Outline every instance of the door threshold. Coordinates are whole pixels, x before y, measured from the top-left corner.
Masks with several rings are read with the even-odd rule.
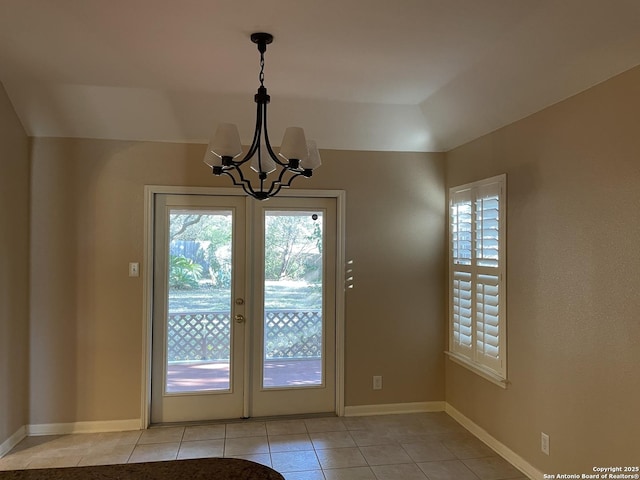
[[[320,412],[322,413],[299,414],[257,417],[222,419],[179,422],[171,422],[153,423],[148,428],[180,427],[212,425],[260,422],[277,421],[300,420],[308,419],[337,417],[338,415],[334,412]]]

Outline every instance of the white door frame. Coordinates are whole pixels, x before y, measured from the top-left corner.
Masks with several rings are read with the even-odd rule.
[[[205,195],[246,196],[244,192],[237,188],[197,187],[150,185],[144,185],[144,215],[143,262],[142,266],[143,280],[142,356],[141,415],[141,428],[146,429],[150,425],[152,345],[153,285],[153,240],[154,198],[156,194]],[[305,197],[336,198],[337,206],[336,285],[336,297],[335,301],[336,313],[336,415],[344,416],[344,324],[345,290],[345,251],[346,193],[342,190],[295,190],[282,190],[278,195],[282,197]]]

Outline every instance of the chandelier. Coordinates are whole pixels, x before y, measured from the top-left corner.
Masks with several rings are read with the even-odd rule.
[[[240,160],[234,160],[243,153],[237,125],[228,123],[223,123],[219,125],[210,141],[203,161],[212,168],[212,173],[217,176],[226,175],[232,179],[234,185],[241,186],[247,194],[259,200],[265,200],[278,194],[282,187],[289,187],[294,179],[300,176],[311,177],[314,169],[320,166],[321,161],[317,146],[314,141],[307,141],[303,129],[299,127],[287,127],[277,155],[270,143],[267,127],[267,106],[271,100],[264,85],[264,55],[268,44],[272,43],[274,37],[268,33],[253,33],[250,40],[257,45],[260,57],[259,87],[254,97],[257,106],[256,123],[252,142],[246,154]],[[242,167],[248,164],[255,173],[243,172]]]

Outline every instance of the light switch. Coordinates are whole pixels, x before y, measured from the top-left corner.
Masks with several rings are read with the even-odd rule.
[[[138,277],[139,275],[139,263],[137,262],[130,262],[129,265],[129,277]]]

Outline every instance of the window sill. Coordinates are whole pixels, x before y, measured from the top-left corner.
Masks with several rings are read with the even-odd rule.
[[[476,374],[506,390],[508,384],[508,380],[489,370],[473,363],[464,357],[455,353],[449,351],[445,351],[445,354],[454,362],[466,368]]]

